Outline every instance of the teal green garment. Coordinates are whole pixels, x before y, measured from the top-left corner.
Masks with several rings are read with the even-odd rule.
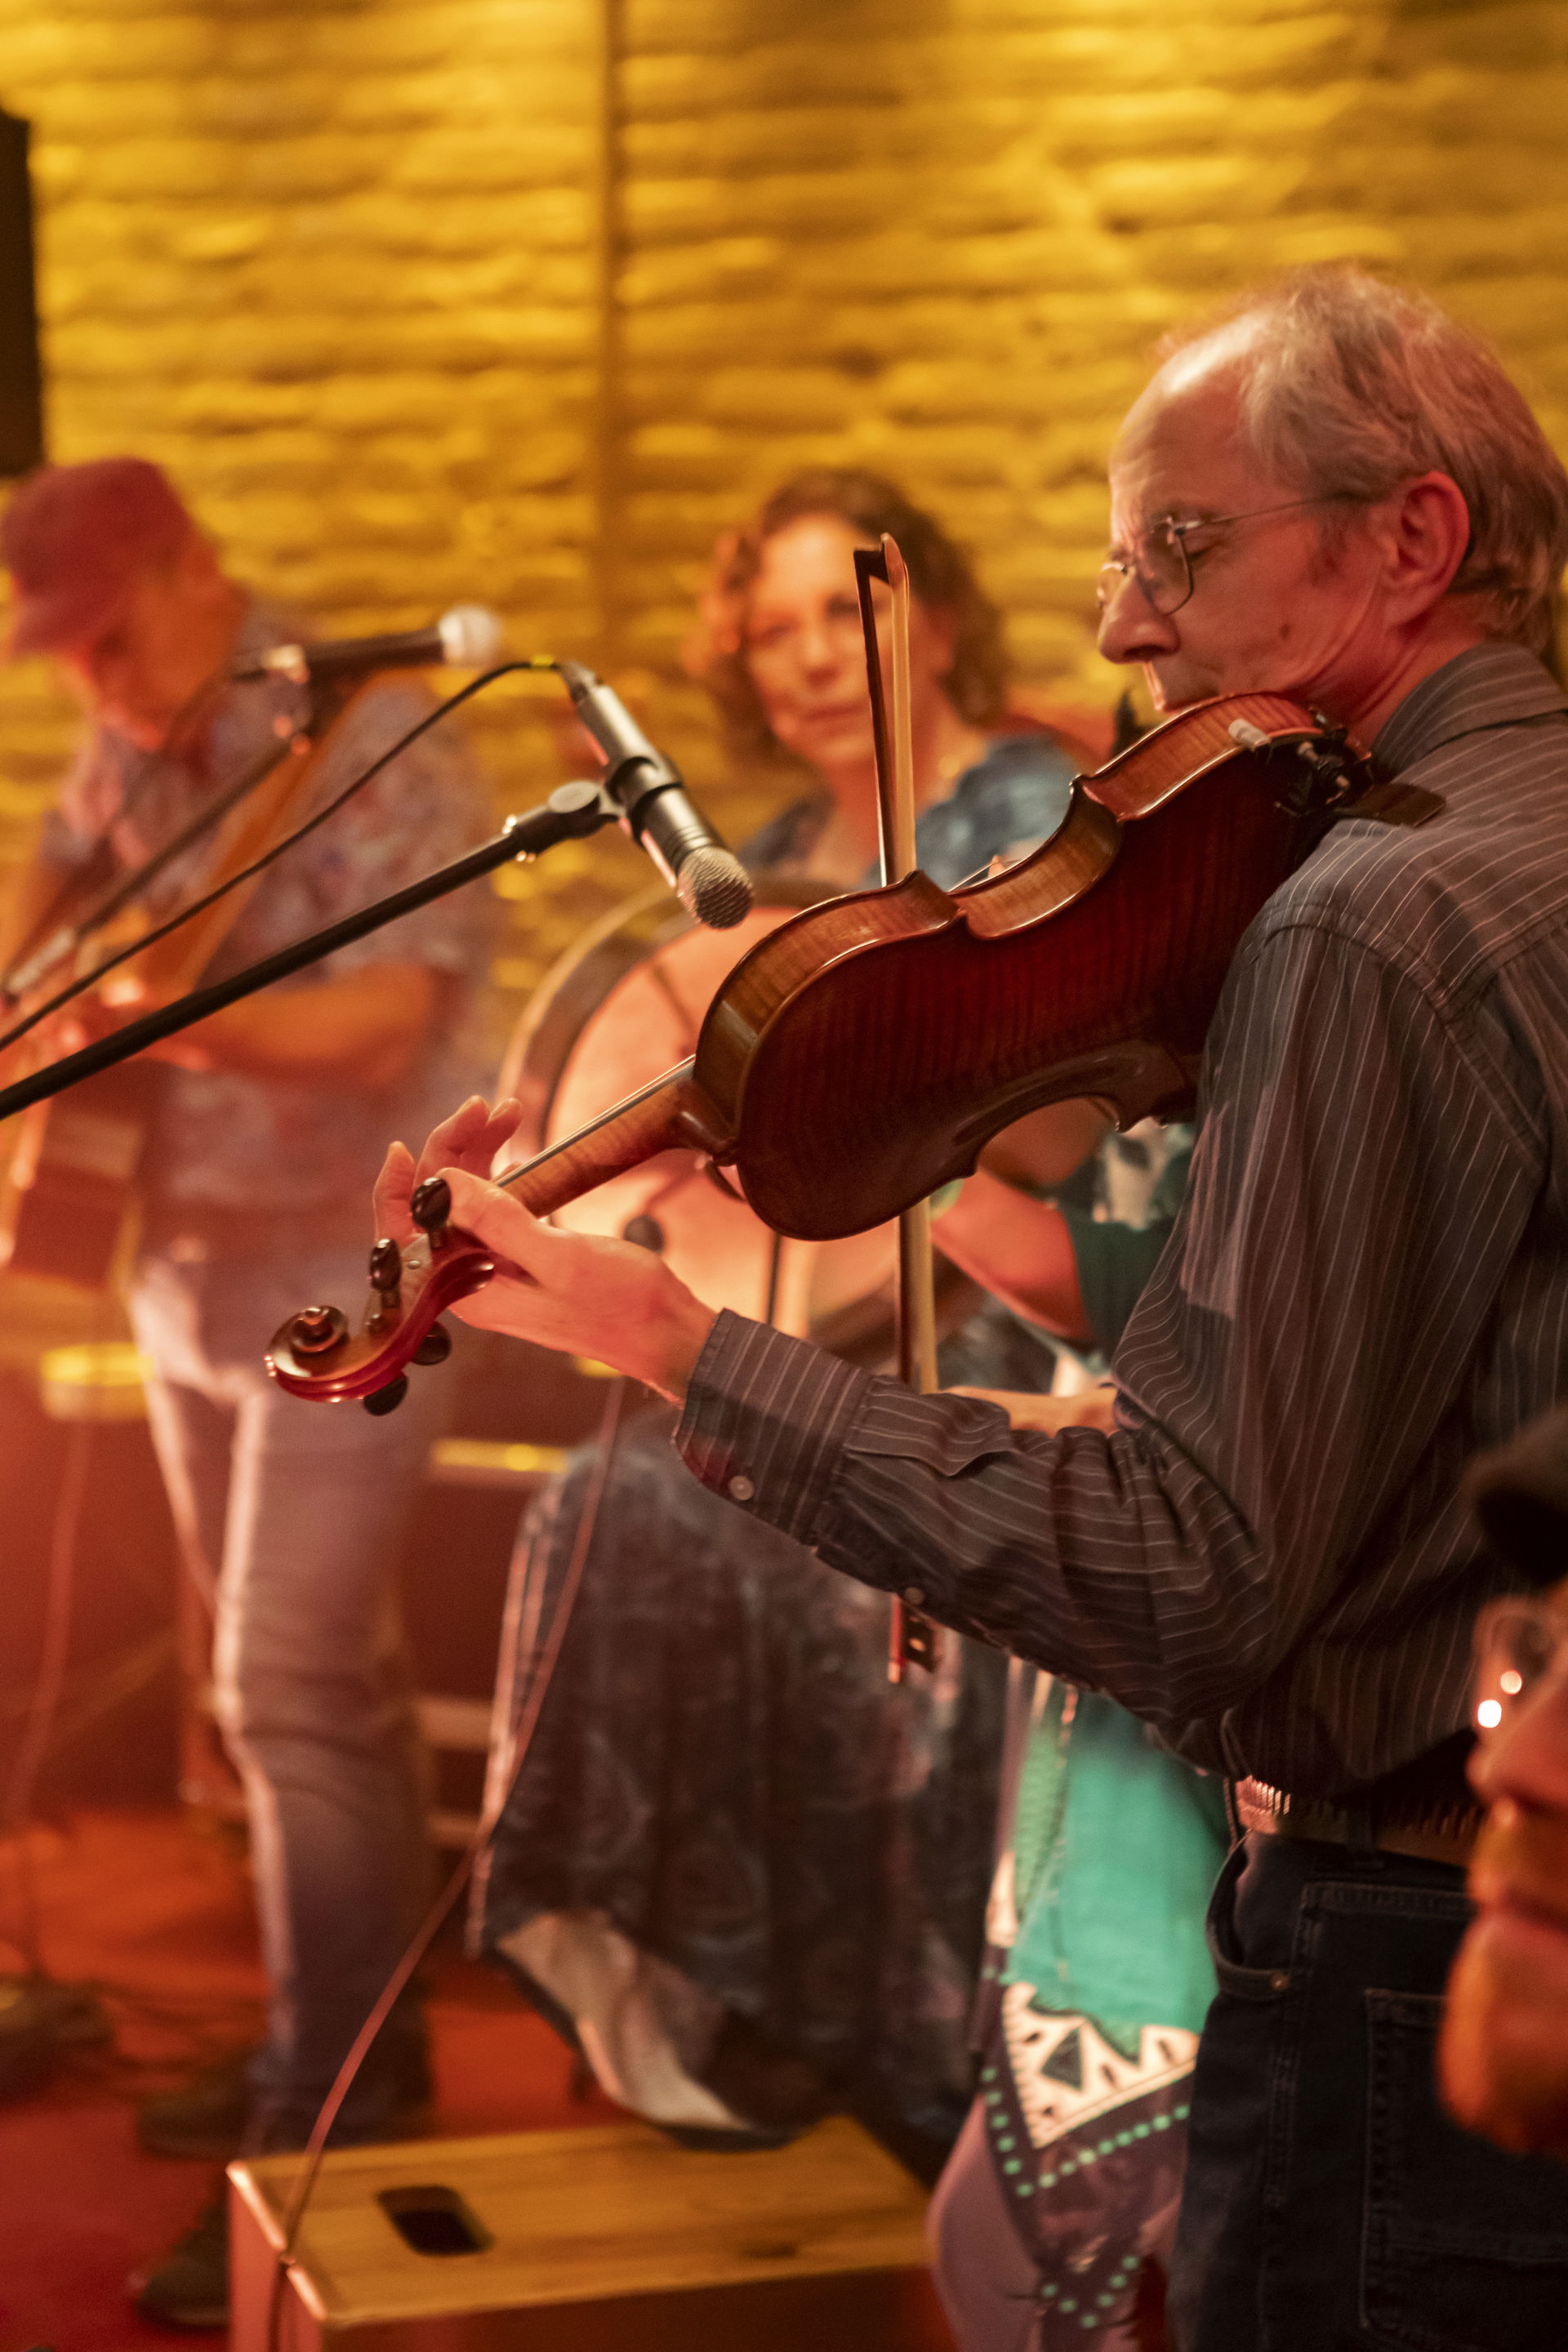
[[[1179,1129],[1171,1131],[1179,1143],[1148,1196],[1142,1225],[1102,1220],[1072,1195],[1058,1193],[1056,1203],[1069,1232],[1085,1316],[1097,1347],[1107,1359],[1114,1352],[1123,1328],[1165,1249],[1184,1195],[1193,1153],[1192,1131]]]
[[[1032,1723],[1021,1776],[1012,1840],[1017,1933],[1002,1979],[1031,1986],[1038,2008],[1087,2015],[1125,2056],[1137,2057],[1140,2027],[1163,2024],[1197,2032],[1215,1992],[1214,1972],[1203,1933],[1206,1899],[1228,1844],[1221,1788],[1155,1745],[1136,1720],[1110,1700],[1052,1680]]]

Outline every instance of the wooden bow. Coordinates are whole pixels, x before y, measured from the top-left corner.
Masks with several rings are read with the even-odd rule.
[[[858,549],[854,556],[867,657],[878,778],[880,878],[883,887],[901,881],[916,867],[916,827],[910,622],[910,588],[907,566],[892,536],[883,533],[879,552]],[[917,1393],[929,1393],[938,1386],[935,1300],[929,1200],[921,1199],[900,1215],[896,1308],[899,1376]],[[910,1663],[934,1672],[940,1653],[938,1629],[910,1600],[894,1596],[889,1663],[889,1681],[900,1684]],[[892,597],[890,641],[891,710],[884,688],[872,584],[878,579],[889,584]]]

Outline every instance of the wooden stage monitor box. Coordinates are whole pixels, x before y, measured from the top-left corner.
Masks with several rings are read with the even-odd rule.
[[[274,2352],[936,2352],[948,2340],[922,2272],[925,2191],[852,2122],[833,2117],[784,2149],[738,2153],[690,2152],[640,2123],[373,2147],[330,2153],[317,2179],[282,2304]],[[268,2352],[268,2317],[281,2222],[299,2158],[277,2156],[231,2166],[233,2352]]]

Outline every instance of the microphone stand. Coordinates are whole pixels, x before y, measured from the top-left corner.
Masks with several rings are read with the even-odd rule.
[[[0,1122],[128,1059],[225,1008],[510,861],[532,859],[561,842],[583,838],[622,818],[620,810],[598,782],[573,782],[557,788],[542,806],[508,819],[499,835],[419,880],[220,981],[199,987],[0,1091]]]

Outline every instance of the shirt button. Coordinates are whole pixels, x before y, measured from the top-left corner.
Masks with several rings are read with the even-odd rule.
[[[1277,1993],[1289,1990],[1290,1979],[1289,1971],[1283,1970],[1270,1971],[1268,1979],[1269,1989]]]
[[[917,1608],[922,1606],[926,1598],[924,1588],[917,1584],[911,1584],[903,1589],[902,1598],[906,1604]]]
[[[741,1503],[748,1502],[754,1497],[755,1489],[752,1480],[742,1475],[737,1475],[728,1481],[728,1492],[731,1497]]]

